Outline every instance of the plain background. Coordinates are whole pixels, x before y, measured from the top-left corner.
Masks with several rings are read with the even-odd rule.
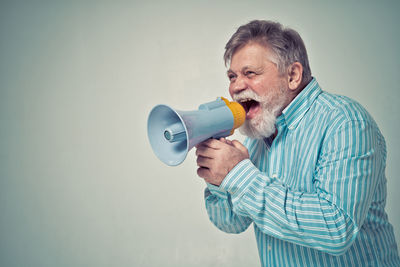
[[[259,261],[252,227],[241,235],[230,235],[221,232],[210,223],[205,210],[203,197],[204,183],[197,177],[194,151],[190,152],[185,162],[177,167],[167,167],[156,158],[150,148],[146,130],[147,116],[153,105],[163,103],[184,111],[195,109],[202,103],[214,100],[218,96],[228,96],[226,70],[222,60],[225,43],[239,26],[253,19],[267,19],[276,20],[299,31],[307,47],[312,71],[324,90],[354,98],[365,106],[376,120],[387,141],[388,154],[387,167],[388,191],[387,212],[400,241],[400,204],[399,104],[400,65],[398,13],[400,5],[397,1],[165,1],[86,1],[0,1],[0,266],[259,266]]]

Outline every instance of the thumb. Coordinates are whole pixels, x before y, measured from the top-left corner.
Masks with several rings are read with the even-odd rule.
[[[244,153],[248,154],[248,151],[246,147],[238,141],[237,140],[233,140],[232,143],[233,146],[238,149]]]

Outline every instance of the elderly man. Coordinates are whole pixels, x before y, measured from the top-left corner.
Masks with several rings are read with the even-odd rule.
[[[392,227],[385,212],[386,190],[385,166],[386,156],[385,141],[373,119],[363,107],[351,99],[322,91],[316,79],[312,77],[304,44],[297,31],[284,28],[278,23],[267,21],[253,21],[240,27],[227,43],[224,58],[229,67],[227,74],[230,82],[229,91],[233,99],[241,103],[246,111],[246,121],[240,131],[248,136],[243,145],[237,141],[211,139],[198,145],[196,151],[199,176],[207,182],[205,193],[206,208],[211,221],[221,230],[230,233],[241,233],[253,222],[261,263],[265,266],[400,266],[400,261]]]

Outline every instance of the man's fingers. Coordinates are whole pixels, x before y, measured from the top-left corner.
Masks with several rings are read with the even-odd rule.
[[[232,141],[228,139],[225,138],[221,138],[218,140],[225,144],[232,145]]]
[[[211,173],[209,169],[207,168],[203,168],[201,167],[197,169],[197,172],[198,176],[206,180],[206,181],[211,177]]]
[[[216,152],[216,150],[220,150],[224,145],[226,145],[225,141],[220,141],[216,139],[209,139],[205,141],[196,145],[196,156],[201,156],[210,158],[214,158],[214,156]]]
[[[199,146],[196,150],[195,155],[199,157],[199,156],[208,158],[212,158],[213,156],[213,154],[214,150],[206,146]]]
[[[208,139],[196,145],[197,148],[203,146],[215,149],[220,149],[222,143],[223,144],[223,142],[220,142],[222,141],[215,139],[211,138],[209,139]]]
[[[237,140],[233,140],[232,143],[233,146],[241,151],[245,153],[248,153],[248,151],[246,147],[238,141]]]
[[[209,168],[213,165],[211,165],[213,161],[213,159],[207,157],[199,156],[198,156],[196,161],[198,166],[201,167]]]

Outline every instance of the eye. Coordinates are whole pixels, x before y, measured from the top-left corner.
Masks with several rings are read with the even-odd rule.
[[[234,81],[234,80],[236,77],[237,76],[231,73],[229,75],[228,73],[228,78],[231,82]]]
[[[256,73],[252,71],[249,70],[245,72],[245,75],[248,77],[252,77],[256,75]]]

